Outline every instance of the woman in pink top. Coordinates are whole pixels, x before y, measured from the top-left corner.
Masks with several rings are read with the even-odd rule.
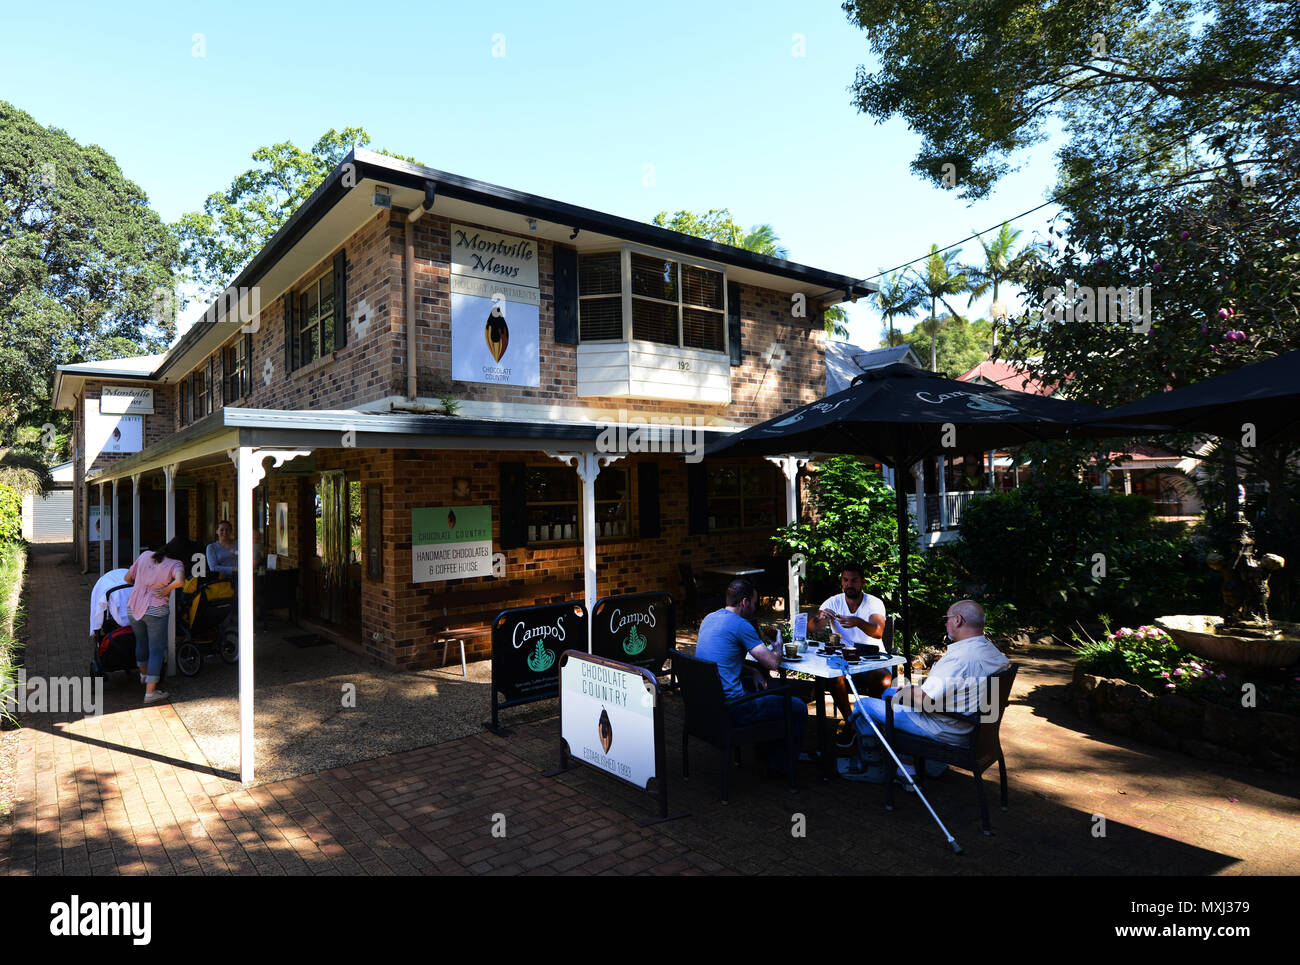
[[[184,586],[184,540],[175,537],[160,550],[142,553],[125,575],[125,582],[134,585],[128,600],[128,616],[135,635],[137,664],[146,687],[144,701],[146,705],[167,700],[168,694],[157,690],[167,642],[170,592]]]

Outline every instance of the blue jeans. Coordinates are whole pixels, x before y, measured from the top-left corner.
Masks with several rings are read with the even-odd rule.
[[[807,714],[806,704],[798,698],[779,695],[766,695],[728,709],[734,723],[739,727],[762,721],[783,719],[785,702],[789,703],[791,710],[791,727],[796,757],[802,748]],[[765,742],[762,746],[766,749],[769,769],[783,774],[787,767],[786,749],[783,741]]]
[[[137,665],[147,664],[146,683],[158,683],[166,651],[168,634],[169,614],[164,614],[159,616],[146,615],[141,621],[129,616],[129,620],[135,636]]]

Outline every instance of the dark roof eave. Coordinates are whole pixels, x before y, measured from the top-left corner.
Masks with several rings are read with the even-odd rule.
[[[350,189],[342,186],[346,165],[353,164],[355,183],[371,178],[422,191],[427,180],[437,183],[438,194],[614,236],[633,242],[694,255],[731,265],[805,281],[830,291],[839,290],[862,297],[873,294],[879,287],[864,281],[697,238],[655,226],[456,175],[371,152],[350,152],[227,287],[250,287],[318,222]],[[217,320],[198,320],[169,352],[151,378],[160,378]]]

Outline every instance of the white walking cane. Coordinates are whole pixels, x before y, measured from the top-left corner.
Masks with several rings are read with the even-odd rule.
[[[860,696],[857,691],[851,674],[846,672],[844,676],[855,697],[854,712],[869,724],[876,737],[898,766],[898,770],[904,777],[925,806],[956,854],[962,854],[963,850],[946,828],[931,806],[907,769],[887,742],[871,716],[859,706]]]

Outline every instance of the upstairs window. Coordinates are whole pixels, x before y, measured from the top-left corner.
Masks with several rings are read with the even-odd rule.
[[[194,383],[194,410],[193,417],[196,421],[209,413],[208,402],[208,393],[203,368],[195,371],[193,375]]]
[[[333,270],[326,272],[309,285],[300,295],[297,316],[298,366],[304,366],[325,355],[332,353],[334,349],[334,289]]]
[[[616,252],[581,255],[578,260],[579,309],[579,341],[618,341],[639,340],[680,347],[722,352],[726,350],[725,279],[724,272],[662,256],[626,249]]]
[[[251,390],[251,383],[248,352],[251,345],[251,335],[246,334],[225,349],[224,363],[225,401],[230,402],[244,398]]]

